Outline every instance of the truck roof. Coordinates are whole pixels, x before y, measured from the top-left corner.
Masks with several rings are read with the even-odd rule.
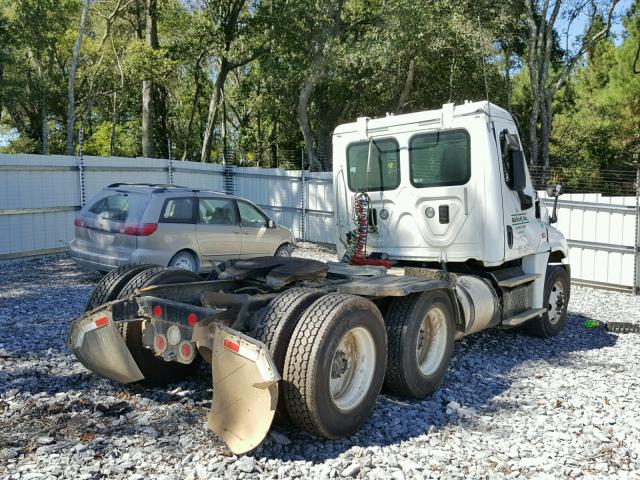
[[[374,132],[379,129],[384,129],[389,127],[415,123],[431,122],[440,120],[444,112],[449,112],[453,117],[457,117],[475,114],[484,114],[493,118],[500,118],[512,121],[513,119],[510,113],[504,109],[488,101],[483,101],[473,102],[467,101],[462,105],[446,104],[440,109],[430,110],[399,115],[389,114],[384,117],[376,118],[360,117],[358,121],[337,126],[333,134],[343,134],[356,132],[360,129],[362,124],[366,123],[366,127],[368,131]]]

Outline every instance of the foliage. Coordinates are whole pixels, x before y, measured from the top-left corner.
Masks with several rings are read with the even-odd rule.
[[[153,81],[155,150],[158,156],[200,160],[212,98],[219,98],[213,122],[211,159],[219,159],[225,147],[250,152],[241,156],[246,164],[299,166],[304,141],[297,113],[301,92],[310,74],[318,70],[306,107],[314,149],[324,168],[331,168],[331,133],[338,124],[363,116],[379,116],[439,107],[444,103],[487,98],[512,110],[519,122],[525,146],[529,147],[529,118],[532,106],[528,69],[526,3],[463,0],[164,0],[158,3],[158,49],[151,48],[145,38],[146,19],[145,0],[97,0],[92,3],[80,51],[75,88],[76,120],[73,134],[76,146],[82,130],[84,154],[130,156],[141,155],[142,81]],[[82,9],[82,0],[0,0],[0,125],[20,133],[2,150],[9,151],[63,153],[65,148],[69,67]],[[629,167],[639,147],[640,75],[633,73],[633,63],[640,39],[640,18],[636,1],[624,18],[625,37],[615,45],[610,39],[595,46],[554,97],[550,153],[555,163],[599,169]],[[556,34],[550,68],[557,73],[564,71],[565,56]],[[217,85],[224,61],[233,67]],[[339,5],[339,17],[333,20],[328,13],[332,5]],[[234,5],[241,8],[235,22],[228,21]]]

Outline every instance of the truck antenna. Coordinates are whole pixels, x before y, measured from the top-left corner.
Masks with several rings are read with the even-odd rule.
[[[489,117],[491,117],[490,110],[490,104],[489,91],[487,75],[486,68],[486,54],[482,40],[479,38],[478,40],[480,44],[480,48],[482,55],[482,65],[485,88],[485,91]],[[481,24],[480,17],[479,14],[477,18],[478,20],[478,32],[481,28]]]

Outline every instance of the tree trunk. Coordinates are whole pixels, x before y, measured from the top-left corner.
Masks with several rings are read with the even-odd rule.
[[[111,123],[110,142],[110,156],[114,156],[116,147],[116,134],[117,112],[117,94],[114,90],[113,94],[112,115]]]
[[[144,79],[142,89],[142,156],[150,158],[155,157],[154,126],[154,103],[153,99],[154,89],[153,81],[150,79]],[[155,50],[159,48],[157,32],[157,0],[146,0],[146,39],[149,46]]]
[[[200,64],[201,56],[196,63],[195,68],[194,76],[195,90],[188,123],[182,158],[183,162],[189,158],[189,142],[191,138],[193,130],[193,123],[195,115],[196,110],[198,105],[200,93],[201,88],[199,79],[200,77]]]
[[[396,108],[396,112],[400,114],[404,112],[404,107],[407,105],[410,94],[413,87],[413,83],[415,74],[415,60],[412,58],[409,63],[406,77],[405,82],[398,101]]]
[[[321,165],[314,154],[313,138],[307,108],[308,110],[309,99],[322,72],[320,63],[324,63],[324,59],[320,58],[316,69],[313,64],[311,70],[307,76],[300,94],[297,109],[297,115],[299,124],[303,135],[307,157],[308,164],[308,168],[312,170],[320,170]]]
[[[229,69],[229,64],[226,58],[222,57],[218,75],[214,84],[214,87],[210,101],[206,127],[205,128],[200,162],[209,162],[210,160],[215,126],[218,109],[221,103],[222,91]]]
[[[68,91],[68,105],[66,141],[66,155],[73,155],[74,139],[75,111],[75,82],[79,58],[84,32],[86,22],[91,4],[91,0],[83,0],[83,7],[77,37],[72,52],[72,58],[69,68]]]
[[[49,155],[48,140],[48,124],[47,119],[46,100],[43,95],[40,104],[40,127],[41,135],[40,133],[41,141],[41,154],[45,155]]]

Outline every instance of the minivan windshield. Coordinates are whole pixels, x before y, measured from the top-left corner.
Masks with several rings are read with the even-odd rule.
[[[351,191],[372,191],[389,190],[397,188],[400,182],[399,147],[398,142],[394,139],[380,139],[376,140],[353,143],[347,147],[348,186]]]

